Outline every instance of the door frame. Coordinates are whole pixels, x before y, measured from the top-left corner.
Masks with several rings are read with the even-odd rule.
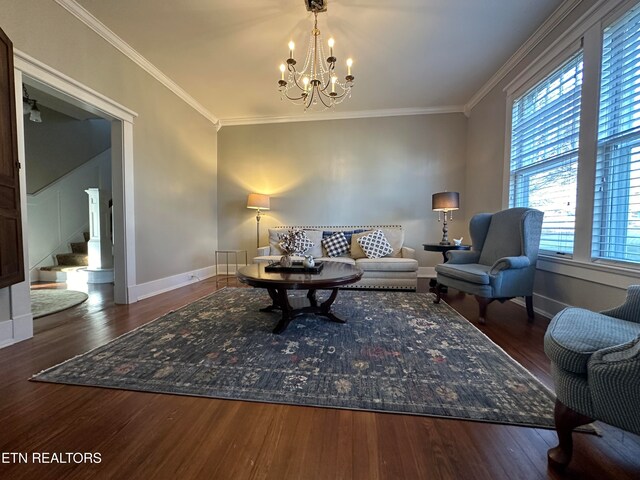
[[[137,298],[133,293],[136,283],[136,264],[134,186],[133,126],[137,113],[30,56],[14,48],[14,63],[16,91],[22,96],[23,74],[36,82],[39,89],[58,96],[63,95],[65,100],[111,121],[112,183],[114,225],[114,303],[125,304],[137,302]],[[23,128],[19,128],[19,163],[25,165]],[[21,196],[24,231],[24,239],[26,237],[26,192],[21,189]],[[16,104],[16,111],[20,127],[23,120],[23,110],[21,101]],[[25,254],[25,271],[28,271],[28,258]],[[25,177],[25,169],[21,168],[20,175]]]

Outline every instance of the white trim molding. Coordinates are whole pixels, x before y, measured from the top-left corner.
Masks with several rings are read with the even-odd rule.
[[[14,48],[14,68],[23,72],[31,77],[84,103],[89,103],[94,107],[111,116],[115,116],[127,122],[133,123],[138,114],[135,112],[64,74],[23,52]],[[64,89],[60,88],[60,85],[64,85]],[[91,96],[91,101],[86,100]]]
[[[573,259],[565,259],[543,255],[539,255],[536,269],[540,270],[583,280],[625,290],[631,285],[640,283],[640,271],[636,268],[631,268],[602,263],[580,261]]]
[[[564,303],[554,299],[538,294],[534,292],[533,297],[534,312],[548,319],[552,319],[554,315],[570,305]],[[518,297],[511,300],[512,302],[525,308],[526,308],[525,302],[522,297]]]
[[[464,106],[442,106],[440,107],[407,108],[338,112],[334,111],[329,113],[324,112],[272,117],[250,117],[221,119],[220,123],[222,127],[227,126],[250,125],[276,123],[286,123],[312,121],[370,118],[374,118],[396,116],[404,116],[457,113],[464,113]]]
[[[132,290],[132,294],[135,302],[188,285],[215,276],[215,266],[209,266],[203,268],[167,277],[137,285]]]
[[[148,73],[186,103],[219,128],[219,121],[217,117],[210,112],[176,83],[132,47],[83,7],[74,0],[55,0],[55,2],[61,6],[131,60]]]
[[[554,29],[583,1],[581,0],[565,0],[545,21],[513,55],[509,59],[471,98],[464,107],[464,111],[465,115],[469,116],[473,108],[503,79]]]
[[[14,66],[16,77],[16,106],[19,122],[22,122],[22,74],[27,75],[41,88],[54,94],[61,94],[72,103],[77,102],[83,108],[94,111],[105,118],[112,120],[112,183],[114,199],[122,199],[114,204],[114,217],[116,228],[114,235],[116,254],[116,277],[114,295],[116,303],[132,303],[132,298],[129,293],[136,280],[136,270],[134,183],[133,120],[138,114],[45,64],[19,51],[14,51]],[[19,159],[24,164],[24,136],[19,133]],[[23,208],[23,222],[26,222],[26,187],[21,193]],[[27,228],[25,223],[24,230],[26,236]],[[116,129],[114,125],[123,125]]]

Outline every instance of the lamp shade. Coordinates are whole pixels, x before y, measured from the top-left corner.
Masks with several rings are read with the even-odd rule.
[[[445,211],[458,210],[459,206],[459,192],[440,192],[432,195],[432,210],[437,211]]]
[[[255,193],[249,193],[247,201],[247,208],[253,209],[266,210],[270,210],[270,197],[267,195]]]

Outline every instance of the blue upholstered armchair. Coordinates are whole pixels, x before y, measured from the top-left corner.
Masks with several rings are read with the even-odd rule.
[[[521,296],[525,297],[528,317],[532,321],[534,316],[532,300],[534,280],[543,216],[543,212],[528,208],[512,208],[492,214],[477,214],[470,220],[470,232],[473,248],[469,251],[447,251],[448,262],[436,266],[438,285],[450,287],[475,295],[480,307],[479,323],[485,323],[487,305],[494,300],[502,301]],[[436,286],[436,303],[439,303],[441,287]]]
[[[618,307],[599,313],[579,308],[567,308],[556,315],[551,322],[545,335],[544,345],[545,351],[550,360],[556,391],[555,422],[560,445],[548,451],[549,464],[556,468],[563,468],[570,462],[572,455],[572,430],[578,426],[598,420],[640,435],[640,285],[629,286],[625,303]]]

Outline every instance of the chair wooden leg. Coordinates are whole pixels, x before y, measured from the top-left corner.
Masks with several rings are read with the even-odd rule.
[[[526,309],[529,323],[534,321],[534,319],[533,300],[533,296],[525,296]]]
[[[486,320],[487,306],[494,300],[492,299],[475,295],[475,297],[479,305],[479,316],[478,320],[480,324],[485,324]]]
[[[559,441],[559,445],[549,450],[548,451],[548,462],[549,466],[555,469],[560,470],[564,469],[571,461],[573,450],[572,432],[577,427],[594,421],[594,420],[573,410],[562,403],[560,400],[556,399],[555,407],[554,411],[555,425]]]

